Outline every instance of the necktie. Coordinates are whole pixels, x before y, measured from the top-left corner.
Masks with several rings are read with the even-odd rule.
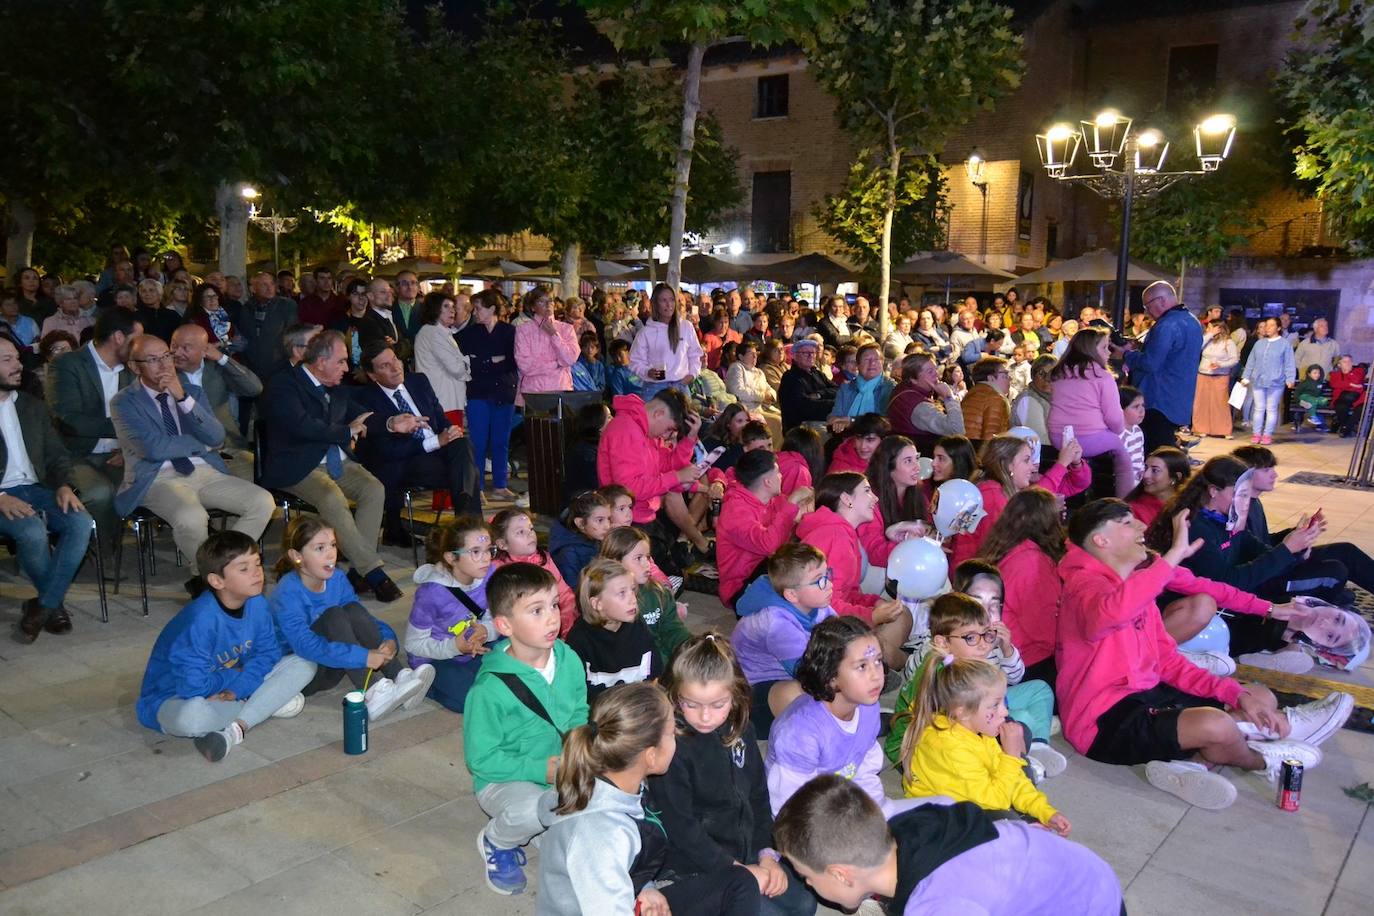
[[[405,397],[399,387],[394,393],[394,400],[399,410],[403,413],[419,416]],[[412,438],[419,439],[424,439],[424,431],[419,428],[415,428],[410,434]]]
[[[337,480],[341,478],[343,470],[342,463],[342,454],[339,446],[329,445],[326,450],[326,471],[332,479]],[[320,385],[319,389],[325,401],[328,417],[331,400],[327,390]]]
[[[180,430],[170,408],[170,397],[168,393],[164,392],[157,396],[164,428],[167,434],[174,437],[180,435]],[[170,460],[174,470],[181,475],[188,475],[194,472],[194,464],[188,457],[177,457]]]

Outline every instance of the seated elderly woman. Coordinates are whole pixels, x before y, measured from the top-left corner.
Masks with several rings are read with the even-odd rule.
[[[884,372],[884,361],[877,343],[869,343],[859,348],[856,359],[857,372],[855,377],[844,382],[839,388],[829,421],[832,429],[841,430],[850,424],[854,418],[870,413],[885,414],[896,384]]]

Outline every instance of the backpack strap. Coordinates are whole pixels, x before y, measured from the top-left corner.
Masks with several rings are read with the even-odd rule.
[[[481,608],[470,596],[464,589],[458,586],[448,586],[447,589],[472,615],[476,619],[480,618],[486,613],[485,609]]]
[[[503,682],[517,699],[534,714],[548,723],[558,734],[561,741],[565,738],[565,732],[558,727],[545,707],[518,675],[510,672],[499,672],[494,675]]]

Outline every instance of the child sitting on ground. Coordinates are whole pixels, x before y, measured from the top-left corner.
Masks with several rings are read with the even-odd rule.
[[[550,531],[549,550],[564,583],[578,583],[582,570],[598,552],[600,543],[611,529],[611,507],[609,502],[595,490],[574,495],[565,513],[553,524]]]
[[[364,692],[370,722],[375,722],[399,706],[409,710],[422,702],[436,674],[432,665],[422,664],[412,670],[400,656],[395,632],[387,623],[371,615],[358,598],[345,573],[336,567],[338,552],[334,531],[317,516],[302,514],[293,518],[283,534],[282,553],[273,569],[279,581],[269,600],[282,653],[292,652],[318,665],[315,676],[304,689],[305,697],[335,687],[346,675],[357,690]]]
[[[634,576],[639,615],[653,635],[654,643],[661,662],[666,662],[675,648],[691,636],[682,620],[686,607],[677,602],[668,587],[651,579],[650,537],[638,527],[613,528],[601,542],[600,557],[622,562]]]
[[[628,488],[620,484],[610,484],[600,488],[598,492],[611,503],[611,528],[627,527],[634,524],[633,515],[635,500],[633,495]],[[681,592],[683,584],[682,576],[667,576],[651,557],[650,562],[650,573],[653,580],[663,585],[668,586],[675,596]]]
[[[702,875],[676,878],[667,886],[654,886],[663,871],[672,837],[654,812],[645,809],[643,799],[646,778],[663,774],[669,767],[675,751],[675,721],[669,699],[656,684],[625,684],[608,691],[596,705],[592,719],[567,734],[555,792],[546,793],[540,812],[548,829],[540,845],[539,910],[541,916],[578,916],[595,913],[665,916],[669,913],[732,916],[753,916],[759,912],[759,887],[751,873],[730,861]]]
[[[550,553],[538,546],[538,538],[531,515],[528,510],[513,508],[500,511],[492,517],[490,526],[497,552],[494,563],[497,567],[515,562],[526,562],[543,568],[555,577],[558,586],[560,614],[560,636],[565,638],[568,631],[579,616],[576,594],[564,579]]]
[[[758,578],[738,601],[737,608],[740,618],[731,637],[732,646],[751,689],[750,717],[756,728],[766,736],[774,720],[802,691],[796,680],[796,669],[816,625],[836,614],[830,606],[833,590],[825,556],[816,547],[804,543],[788,543],[779,548],[769,559],[767,576]]]
[[[417,587],[403,642],[412,666],[431,664],[436,673],[428,695],[449,710],[461,713],[467,696],[477,676],[482,658],[495,634],[487,608],[486,583],[493,570],[490,529],[476,516],[460,516],[450,523],[431,528],[426,545],[426,561],[413,573]]]
[[[736,479],[727,486],[717,527],[716,564],[719,572],[718,593],[723,604],[731,609],[749,583],[761,575],[770,555],[791,538],[799,515],[812,508],[813,495],[809,488],[798,489],[790,498],[781,496],[781,474],[774,454],[764,448],[744,453],[732,471]]]
[[[193,738],[196,749],[210,762],[220,762],[250,729],[273,717],[295,717],[304,707],[303,689],[316,673],[315,663],[296,655],[282,655],[267,602],[262,596],[263,576],[258,544],[246,534],[231,530],[211,534],[197,550],[196,565],[209,588],[185,606],[162,628],[149,657],[137,702],[137,717],[143,726],[171,736]]]
[[[566,637],[567,643],[581,659],[586,676],[588,700],[593,701],[608,688],[616,685],[657,679],[661,670],[660,660],[654,646],[653,636],[638,611],[634,575],[620,561],[596,558],[584,569],[579,586],[579,601],[583,615],[572,626]]]
[[[487,581],[487,602],[496,631],[507,640],[485,655],[475,683],[468,694],[463,719],[463,752],[478,804],[491,819],[475,838],[489,888],[502,895],[522,894],[526,886],[524,845],[545,830],[539,816],[539,799],[552,783],[558,770],[564,733],[587,721],[586,683],[578,656],[557,638],[559,619],[556,582],[551,574],[534,564],[514,563],[497,569]]]
[[[1144,446],[1144,434],[1140,426],[1145,414],[1146,408],[1144,396],[1138,389],[1128,385],[1119,385],[1119,392],[1123,418],[1123,428],[1120,437],[1129,457],[1132,471],[1132,489],[1139,484],[1144,470],[1145,459]]]
[[[852,616],[835,616],[816,625],[795,673],[804,696],[797,697],[777,718],[770,733],[766,764],[770,801],[775,814],[802,785],[822,773],[840,773],[862,788],[889,817],[915,805],[915,801],[887,799],[880,777],[883,761],[878,739],[880,720],[878,701],[884,686],[885,671],[880,644],[864,621]]]
[[[1014,811],[1027,815],[1066,837],[1071,825],[1049,802],[1024,772],[1022,759],[1004,752],[997,738],[1009,720],[1006,702],[1007,680],[1000,668],[980,658],[959,658],[949,653],[940,665],[925,666],[914,705],[914,717],[902,743],[903,788],[909,797],[943,796],[973,802],[988,811]]]
[[[759,916],[813,916],[818,903],[797,876],[787,874],[772,846],[772,817],[764,768],[749,713],[749,687],[724,635],[710,632],[693,637],[675,652],[663,683],[677,717],[677,749],[667,773],[649,779],[650,795],[657,804],[669,839],[668,867],[680,875],[706,874],[736,863],[758,863],[745,866],[754,877],[764,898]]]
[[[992,820],[974,804],[926,805],[890,818],[856,785],[839,774],[822,774],[798,791],[780,811],[773,826],[776,846],[817,894],[851,911],[875,894],[888,901],[888,914],[983,914],[987,916],[1018,916],[1022,914],[1072,913],[1078,916],[1118,916],[1122,911],[1122,892],[1114,870],[1088,848],[1017,820]]]

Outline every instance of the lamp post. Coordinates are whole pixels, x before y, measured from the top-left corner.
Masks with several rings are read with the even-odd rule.
[[[1167,172],[1163,170],[1170,144],[1157,129],[1132,132],[1132,119],[1108,108],[1090,121],[1081,121],[1079,131],[1065,123],[1057,123],[1036,137],[1039,156],[1048,176],[1056,180],[1082,183],[1104,198],[1121,201],[1122,211],[1114,312],[1114,327],[1123,328],[1128,294],[1129,242],[1132,206],[1136,197],[1147,197],[1160,192],[1184,178],[1215,172],[1229,154],[1236,127],[1235,117],[1223,114],[1212,115],[1197,125],[1193,130],[1200,169]],[[1071,172],[1080,148],[1086,144],[1092,170],[1081,173]]]
[[[986,175],[986,160],[979,151],[975,149],[970,154],[965,163],[966,172],[970,181],[979,191],[981,196],[980,263],[987,263],[988,183]]]
[[[248,219],[262,230],[272,233],[274,245],[274,256],[273,261],[274,269],[280,269],[279,236],[293,231],[298,226],[298,219],[294,217],[283,217],[276,215],[274,210],[270,215],[260,215],[254,202],[260,195],[258,190],[251,186],[245,184],[240,191],[241,196],[249,203]]]

